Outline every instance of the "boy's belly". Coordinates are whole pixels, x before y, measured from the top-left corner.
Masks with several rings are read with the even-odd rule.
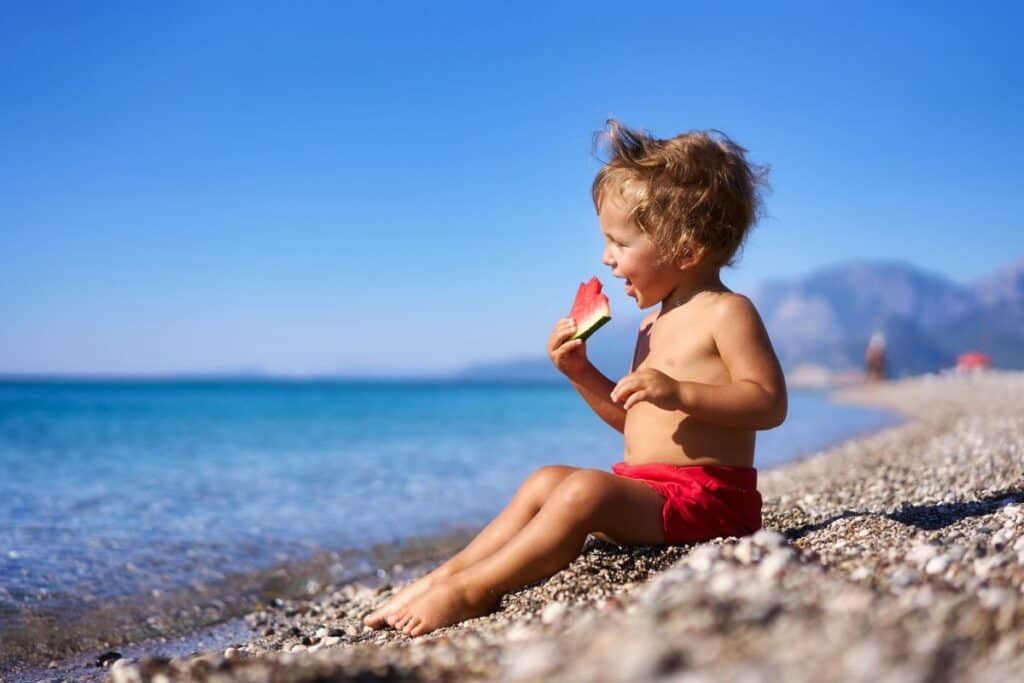
[[[649,403],[641,402],[631,408],[627,414],[624,430],[625,451],[624,459],[627,463],[636,465],[655,462],[683,465],[722,465],[746,467],[753,467],[756,431],[725,428],[697,420],[680,411],[665,411]]]

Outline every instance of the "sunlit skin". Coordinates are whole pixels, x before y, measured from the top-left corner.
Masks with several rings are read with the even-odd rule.
[[[655,463],[753,466],[755,430],[775,427],[785,419],[787,400],[783,374],[759,315],[747,298],[732,292],[720,281],[719,268],[693,259],[677,265],[660,262],[651,239],[631,220],[624,200],[603,199],[598,216],[605,243],[602,259],[641,309],[661,305],[641,322],[631,373],[614,383],[587,361],[585,341],[571,339],[574,329],[571,319],[558,320],[548,340],[549,356],[600,417],[624,435],[624,460],[631,464]],[[502,595],[549,576],[565,567],[578,555],[588,534],[622,545],[663,545],[662,497],[641,482],[604,471],[566,466],[547,466],[536,471],[522,485],[503,511],[461,552],[393,597],[364,620],[373,629],[389,625],[413,637],[495,610]]]

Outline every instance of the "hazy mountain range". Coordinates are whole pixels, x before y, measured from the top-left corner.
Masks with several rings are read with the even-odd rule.
[[[834,372],[861,371],[868,342],[874,331],[884,334],[890,374],[896,377],[951,368],[960,353],[973,350],[989,353],[996,368],[1024,368],[1024,258],[987,277],[965,285],[907,263],[895,261],[864,261],[835,265],[796,279],[765,281],[748,294],[758,307],[787,376],[800,367],[816,366]],[[629,369],[640,318],[639,314],[615,319],[588,341],[589,357],[603,372],[616,379]],[[546,356],[539,356],[468,366],[458,376],[475,379],[532,380],[554,379],[559,376]]]

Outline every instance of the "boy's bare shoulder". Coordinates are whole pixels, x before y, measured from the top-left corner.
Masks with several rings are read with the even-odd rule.
[[[755,319],[760,320],[760,315],[753,301],[746,295],[731,291],[720,294],[713,303],[713,319],[716,328],[726,321],[733,322],[744,319],[748,320]]]
[[[719,354],[733,378],[754,381],[774,393],[785,393],[785,382],[782,369],[758,310],[752,301],[745,295],[732,293],[721,298],[716,307],[713,335]]]

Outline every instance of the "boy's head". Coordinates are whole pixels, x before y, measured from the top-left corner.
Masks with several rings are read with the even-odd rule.
[[[595,147],[606,138],[612,155],[597,174],[592,187],[594,206],[600,216],[604,201],[614,201],[649,239],[662,266],[687,267],[696,263],[717,268],[733,265],[747,234],[761,214],[761,188],[766,186],[768,168],[754,165],[745,159],[745,150],[719,131],[693,131],[668,139],[661,139],[627,128],[611,117],[606,123],[606,128],[595,135]]]

